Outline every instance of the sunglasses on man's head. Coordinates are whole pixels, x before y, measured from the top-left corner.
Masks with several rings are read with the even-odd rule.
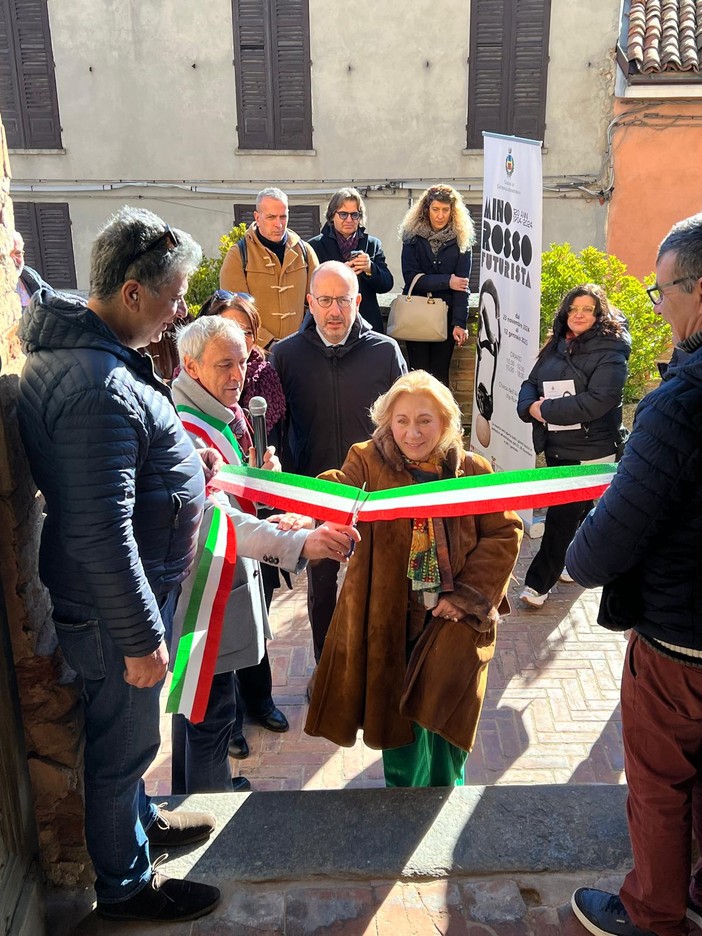
[[[136,254],[130,262],[130,265],[143,256],[157,247],[165,241],[167,250],[174,249],[179,246],[179,240],[176,233],[171,229],[169,225],[166,225],[164,232],[151,241],[147,246]]]

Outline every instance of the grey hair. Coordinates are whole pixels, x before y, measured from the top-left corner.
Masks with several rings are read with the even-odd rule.
[[[334,273],[344,280],[348,284],[350,291],[350,295],[355,297],[359,293],[358,279],[357,275],[345,264],[339,261],[332,260],[323,262],[313,271],[309,284],[310,293],[313,293],[314,285],[318,276],[327,272]]]
[[[288,202],[288,196],[280,189],[276,187],[269,187],[262,190],[257,194],[255,207],[256,211],[260,211],[263,199],[270,198],[284,202],[287,206]]]
[[[222,338],[238,342],[246,349],[246,343],[243,330],[236,322],[218,315],[198,317],[192,322],[177,330],[175,338],[181,363],[185,355],[199,362],[208,343],[213,339]]]
[[[91,253],[90,296],[105,301],[113,297],[128,279],[135,279],[155,295],[177,275],[191,276],[202,260],[202,249],[188,233],[174,229],[174,233],[178,240],[178,245],[174,246],[166,240],[156,243],[152,249],[147,249],[166,231],[166,223],[155,214],[145,209],[126,206],[110,218],[95,240]]]
[[[327,221],[332,222],[334,215],[345,201],[352,200],[356,202],[361,217],[359,221],[360,226],[365,226],[366,222],[366,211],[364,202],[360,193],[356,188],[350,187],[346,187],[338,190],[331,198],[328,205],[326,215]]]
[[[665,253],[671,252],[675,253],[675,261],[676,277],[691,277],[687,281],[679,284],[681,291],[688,293],[692,292],[695,287],[694,281],[702,277],[702,213],[698,213],[675,224],[659,246],[657,257],[657,263]]]

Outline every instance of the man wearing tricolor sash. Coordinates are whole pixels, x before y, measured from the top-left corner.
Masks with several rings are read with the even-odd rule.
[[[183,733],[182,748],[174,744],[174,776],[183,776],[184,792],[232,790],[228,750],[236,714],[234,671],[257,664],[263,655],[265,639],[270,636],[259,560],[294,573],[301,570],[307,559],[329,558],[344,562],[351,541],[359,538],[354,528],[326,523],[316,529],[288,529],[287,525],[257,519],[252,505],[225,494],[212,492],[207,499],[197,559],[192,573],[184,585],[175,620],[172,654],[175,663],[169,710],[179,713],[177,734]],[[245,458],[231,429],[246,372],[247,352],[244,334],[236,322],[217,316],[200,318],[179,332],[178,345],[183,367],[173,384],[173,395],[183,422],[196,448],[213,446],[220,452],[226,464],[241,465]],[[265,468],[280,467],[270,448],[263,463]]]

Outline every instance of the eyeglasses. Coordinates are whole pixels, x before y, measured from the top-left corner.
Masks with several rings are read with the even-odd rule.
[[[689,275],[687,276],[681,277],[667,283],[659,284],[655,282],[653,286],[646,288],[646,292],[654,305],[658,305],[662,302],[663,296],[663,289],[671,287],[690,280],[695,280],[701,278],[698,276]]]
[[[346,220],[350,218],[354,221],[358,221],[362,214],[358,211],[344,211],[340,210],[336,212],[341,220]]]
[[[222,310],[220,307],[213,311],[213,307],[216,302],[230,302],[236,299],[240,299],[254,305],[254,299],[250,294],[242,292],[231,292],[226,290],[216,289],[205,301],[202,305],[198,314],[200,316],[219,314]]]
[[[228,301],[237,298],[242,299],[248,302],[254,303],[254,299],[252,295],[244,292],[231,292],[226,290],[218,289],[212,294],[212,300]]]
[[[143,249],[136,254],[130,262],[130,265],[155,248],[165,241],[167,246],[167,250],[178,248],[180,242],[175,232],[171,229],[169,225],[166,225],[164,232],[153,240]]]
[[[355,299],[355,297],[347,296],[338,297],[322,296],[312,296],[322,309],[330,309],[335,301],[340,310],[348,310],[351,306]]]
[[[570,307],[567,311],[567,315],[570,316],[580,312],[581,313],[592,315],[596,313],[596,306],[587,306],[585,307]]]

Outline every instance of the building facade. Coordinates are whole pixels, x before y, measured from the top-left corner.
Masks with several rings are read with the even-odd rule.
[[[324,0],[211,0],[200,5],[181,0],[95,4],[87,0],[0,0],[0,106],[8,131],[17,219],[28,245],[28,261],[55,285],[88,289],[89,247],[103,221],[124,203],[141,204],[194,235],[212,255],[221,234],[250,209],[258,189],[274,183],[290,193],[291,226],[306,237],[318,232],[330,193],[352,182],[368,197],[369,231],[382,239],[397,284],[401,282],[397,228],[410,202],[427,186],[442,180],[456,185],[479,220],[482,191],[482,130],[492,130],[544,141],[544,243],[567,240],[577,247],[604,246],[606,210],[599,197],[607,127],[611,119],[615,48],[620,14],[613,0],[593,0],[588,4],[542,0],[440,0],[395,4],[357,0],[350,12]]]

